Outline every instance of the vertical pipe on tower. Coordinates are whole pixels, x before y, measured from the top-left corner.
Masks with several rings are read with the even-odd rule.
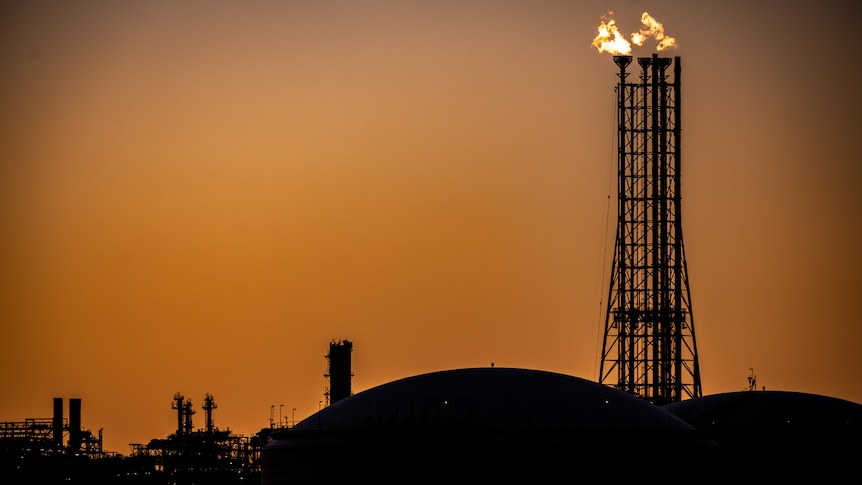
[[[625,56],[615,57],[615,61],[620,68],[620,78],[618,88],[619,92],[618,141],[618,187],[625,187],[626,183],[625,174],[626,152],[627,147],[625,126],[627,126],[629,113],[626,109],[627,86],[626,82],[627,78],[626,68],[631,61],[631,57]],[[629,334],[629,321],[625,312],[627,295],[623,291],[620,295],[620,301],[617,308],[623,311],[622,318],[615,317],[615,321],[619,325],[618,332],[618,339],[621,352],[625,352],[628,342],[627,338]],[[627,272],[625,254],[620,257],[617,270],[618,274],[617,280],[621,286],[625,284]],[[620,226],[620,221],[624,220],[625,208],[625,200],[622,196],[617,198],[618,211],[617,232],[626,230]],[[628,368],[620,363],[618,367],[618,382],[627,382],[626,376]]]
[[[673,343],[675,349],[682,349],[684,344],[683,339],[683,329],[686,319],[683,309],[683,289],[686,282],[683,278],[683,266],[684,256],[683,239],[681,219],[681,121],[681,74],[680,57],[676,56],[674,60],[674,115],[673,138],[675,143],[673,200],[676,217],[674,228],[674,251],[677,256],[674,260],[674,286],[675,290],[673,306],[675,312],[674,316]],[[683,395],[683,361],[681,357],[674,362],[674,373],[676,377],[674,385],[674,401],[681,400]],[[696,393],[700,386],[698,372],[695,370],[693,385]],[[691,345],[695,345],[694,337]]]
[[[655,349],[648,345],[653,323],[654,298],[650,291],[656,285],[650,279],[650,272],[646,270],[654,263],[654,255],[650,249],[655,247],[652,237],[656,234],[650,224],[656,220],[650,210],[655,208],[654,199],[654,188],[655,124],[654,101],[651,95],[656,92],[653,85],[655,80],[653,58],[643,57],[638,59],[638,64],[642,67],[639,111],[641,115],[641,125],[631,127],[639,138],[639,151],[633,158],[629,172],[639,181],[638,189],[630,194],[633,216],[630,222],[634,228],[631,243],[638,253],[638,263],[632,272],[635,283],[626,289],[638,297],[630,299],[630,311],[635,315],[634,322],[638,331],[633,335],[631,347],[638,350],[630,354],[628,361],[630,368],[630,392],[635,395],[648,396],[652,393],[649,376],[643,370],[654,356],[649,353]]]
[[[629,316],[626,310],[626,292],[617,291],[626,285],[626,264],[625,249],[618,244],[615,244],[607,301],[608,305],[605,321],[605,330],[602,343],[602,357],[599,370],[599,382],[601,383],[616,369],[618,383],[628,382],[626,375],[627,369],[620,360],[625,353],[627,341]],[[617,86],[617,152],[617,184],[619,188],[617,203],[616,241],[620,240],[624,227],[625,201],[623,195],[626,181],[624,176],[627,150],[626,131],[629,115],[626,108],[626,101],[628,94],[627,76],[626,67],[632,62],[632,56],[616,55],[612,57],[619,70],[619,82]],[[613,363],[609,362],[609,369],[604,368],[608,358],[608,354],[613,347],[619,350],[618,357]],[[616,335],[611,337],[615,343],[608,343],[611,328],[616,329]]]

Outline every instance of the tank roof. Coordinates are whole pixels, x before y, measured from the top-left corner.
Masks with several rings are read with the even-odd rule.
[[[295,430],[334,429],[357,429],[385,422],[406,426],[431,421],[469,423],[482,428],[516,429],[520,428],[587,429],[626,429],[635,430],[691,428],[686,422],[644,400],[595,382],[560,373],[520,368],[487,367],[445,370],[403,378],[358,393],[335,403],[297,424]]]

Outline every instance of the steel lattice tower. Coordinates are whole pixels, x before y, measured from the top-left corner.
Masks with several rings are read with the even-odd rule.
[[[702,393],[681,221],[680,164],[680,58],[662,58],[656,55],[637,59],[641,70],[639,81],[628,82],[626,69],[632,61],[632,56],[614,56],[614,61],[619,68],[618,101],[618,195],[616,237],[607,304],[599,381],[660,405],[688,398],[700,397]],[[674,65],[672,81],[668,71]]]

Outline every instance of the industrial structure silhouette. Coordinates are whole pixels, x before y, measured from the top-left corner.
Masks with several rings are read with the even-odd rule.
[[[627,79],[632,56],[614,56],[618,71],[618,174],[617,225],[598,382],[541,370],[493,367],[444,370],[397,380],[354,394],[351,387],[353,342],[333,339],[329,347],[325,407],[296,424],[272,423],[252,436],[238,436],[214,426],[215,399],[208,393],[204,399],[205,427],[194,428],[192,403],[178,392],[171,403],[178,419],[175,434],[133,447],[130,457],[103,452],[100,437],[81,430],[81,399],[70,399],[68,421],[63,416],[63,398],[54,398],[54,417],[0,423],[0,479],[5,483],[69,481],[111,483],[403,483],[576,480],[599,473],[617,479],[675,480],[696,478],[707,472],[714,480],[743,474],[787,478],[815,472],[821,480],[850,473],[861,450],[862,404],[811,394],[758,390],[754,387],[738,392],[703,397],[681,225],[681,107],[680,58],[639,57],[640,79]],[[757,470],[750,468],[753,455],[757,460]]]
[[[681,59],[654,56],[637,59],[641,70],[639,79],[630,82],[626,69],[632,61],[632,56],[616,55],[613,59],[619,68],[618,101],[618,177],[617,218],[616,235],[605,324],[599,382],[615,383],[616,388],[659,405],[702,396],[702,391],[687,268],[684,249],[681,210]],[[673,79],[667,72],[673,64]]]

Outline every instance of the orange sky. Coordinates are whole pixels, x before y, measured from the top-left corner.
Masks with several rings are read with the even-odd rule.
[[[766,389],[811,392],[862,402],[862,315],[853,309],[860,293],[862,223],[858,137],[862,97],[853,87],[862,72],[852,53],[859,7],[851,1],[789,2],[394,1],[5,2],[0,9],[0,325],[4,350],[0,355],[0,420],[51,417],[53,397],[81,397],[84,428],[104,433],[105,450],[129,453],[128,445],[166,436],[176,430],[172,396],[180,391],[195,404],[195,427],[205,425],[200,407],[207,392],[216,398],[215,425],[248,436],[269,425],[271,405],[299,419],[316,412],[326,384],[326,354],[332,338],[353,341],[354,393],[404,376],[450,368],[495,365],[549,370],[596,380],[612,247],[614,144],[615,64],[591,45],[601,18],[611,8],[622,31],[637,31],[643,10],[659,20],[680,45],[666,55],[682,57],[683,229],[705,395],[745,389],[750,367]],[[647,43],[634,56],[652,55]]]

